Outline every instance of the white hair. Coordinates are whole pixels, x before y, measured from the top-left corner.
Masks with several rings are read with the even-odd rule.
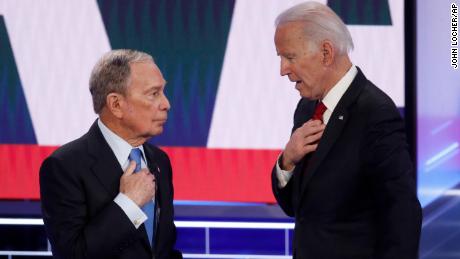
[[[352,38],[348,29],[344,23],[336,13],[327,6],[317,2],[304,2],[288,9],[283,12],[276,18],[275,23],[276,27],[289,22],[305,22],[304,31],[309,40],[316,44],[316,46],[325,40],[329,40],[337,50],[339,54],[345,54],[351,52],[354,47]]]

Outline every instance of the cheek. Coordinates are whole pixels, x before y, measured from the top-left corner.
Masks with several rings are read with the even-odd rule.
[[[294,74],[299,75],[300,75],[301,71],[302,71],[301,66],[297,64],[293,64],[292,66],[291,64],[291,70]]]
[[[148,115],[152,115],[152,112],[153,114],[155,110],[155,106],[154,102],[150,101],[145,101],[139,105],[139,110],[141,110],[144,114]]]
[[[302,78],[302,80],[307,81],[310,79],[310,68],[305,64],[300,64],[296,66],[296,71],[298,76]]]

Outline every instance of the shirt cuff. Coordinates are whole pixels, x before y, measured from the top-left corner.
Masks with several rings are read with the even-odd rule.
[[[284,188],[287,184],[291,178],[292,176],[293,170],[294,172],[295,167],[289,171],[283,170],[280,168],[279,161],[282,154],[283,153],[281,153],[277,160],[276,165],[276,174],[278,181],[278,188]]]
[[[120,193],[115,197],[114,202],[123,210],[135,227],[137,230],[141,224],[148,219],[146,215],[142,210],[142,209],[138,207],[136,203],[134,202],[128,197],[122,193]]]

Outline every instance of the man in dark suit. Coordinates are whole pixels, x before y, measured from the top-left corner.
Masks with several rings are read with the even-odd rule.
[[[293,7],[280,14],[276,21],[275,43],[277,52],[281,59],[281,75],[289,77],[302,97],[295,111],[292,135],[275,165],[272,174],[272,188],[277,201],[286,214],[295,218],[293,249],[294,258],[307,259],[369,259],[373,258],[400,259],[417,259],[421,220],[421,208],[416,196],[415,175],[412,163],[408,153],[403,122],[395,105],[387,95],[366,79],[362,71],[351,63],[347,53],[354,47],[349,31],[339,17],[328,7],[319,3],[307,2]]]
[[[40,171],[40,187],[43,216],[47,234],[50,241],[54,258],[134,258],[138,259],[165,258],[182,258],[182,254],[174,249],[176,234],[174,222],[172,172],[168,155],[158,148],[146,143],[149,138],[162,133],[170,105],[164,93],[165,81],[159,69],[149,54],[131,50],[115,50],[104,55],[93,69],[90,80],[90,86],[95,112],[100,116],[86,134],[80,138],[62,146],[43,162]]]

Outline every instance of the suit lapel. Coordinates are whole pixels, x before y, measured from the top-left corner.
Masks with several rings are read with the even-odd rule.
[[[161,201],[160,196],[160,171],[159,167],[156,161],[155,153],[149,145],[145,144],[143,146],[145,154],[147,161],[147,165],[150,172],[155,175],[157,189],[155,195],[155,229],[154,246],[152,247],[157,247],[157,241],[159,224],[160,202]],[[145,240],[147,245],[149,245],[148,240],[148,238]],[[152,252],[154,255],[154,248]]]
[[[157,163],[156,162],[155,154],[153,150],[151,149],[149,145],[145,144],[143,146],[145,154],[147,161],[147,166],[149,170],[153,175],[154,173],[155,178],[157,181],[158,184],[159,182],[159,176],[160,178],[159,172],[159,168]]]
[[[320,141],[317,149],[311,157],[303,170],[303,174],[300,191],[301,191],[300,200],[304,195],[304,193],[307,188],[309,182],[316,172],[318,168],[323,162],[329,152],[341,134],[350,116],[349,110],[361,91],[367,80],[359,68],[358,67],[358,72],[355,78],[352,82],[350,86],[339,101],[330,118],[323,135]],[[300,205],[301,201],[299,201]]]
[[[98,126],[96,120],[91,127],[88,133],[88,150],[89,154],[94,158],[94,162],[91,168],[92,172],[104,187],[111,197],[115,197],[119,191],[119,182],[123,171],[116,158],[112,150],[108,144],[105,140]]]
[[[308,163],[311,159],[311,155],[307,154],[301,161],[299,164],[297,164],[293,174],[292,180],[294,181],[294,188],[293,192],[297,194],[301,192],[302,188],[303,179],[306,175],[304,173],[305,168],[308,164]],[[301,207],[300,204],[301,196],[299,195],[295,195],[294,198],[294,204],[295,208],[299,209]]]
[[[339,111],[337,106],[330,119],[323,135],[317,149],[310,159],[306,165],[304,169],[304,173],[301,186],[301,192],[302,196],[309,182],[328,153],[340,135],[348,119],[348,112],[345,110],[341,110]],[[343,120],[339,120],[337,116],[343,116]]]
[[[314,110],[317,102],[308,100],[309,99],[302,98],[299,102],[296,109],[294,116],[294,125],[293,129],[291,133],[300,127],[313,116]],[[292,180],[294,184],[294,193],[299,193],[301,189],[301,183],[302,181],[304,168],[311,156],[307,154],[296,166],[294,170]],[[295,208],[299,208],[300,196],[295,195],[293,200]]]

